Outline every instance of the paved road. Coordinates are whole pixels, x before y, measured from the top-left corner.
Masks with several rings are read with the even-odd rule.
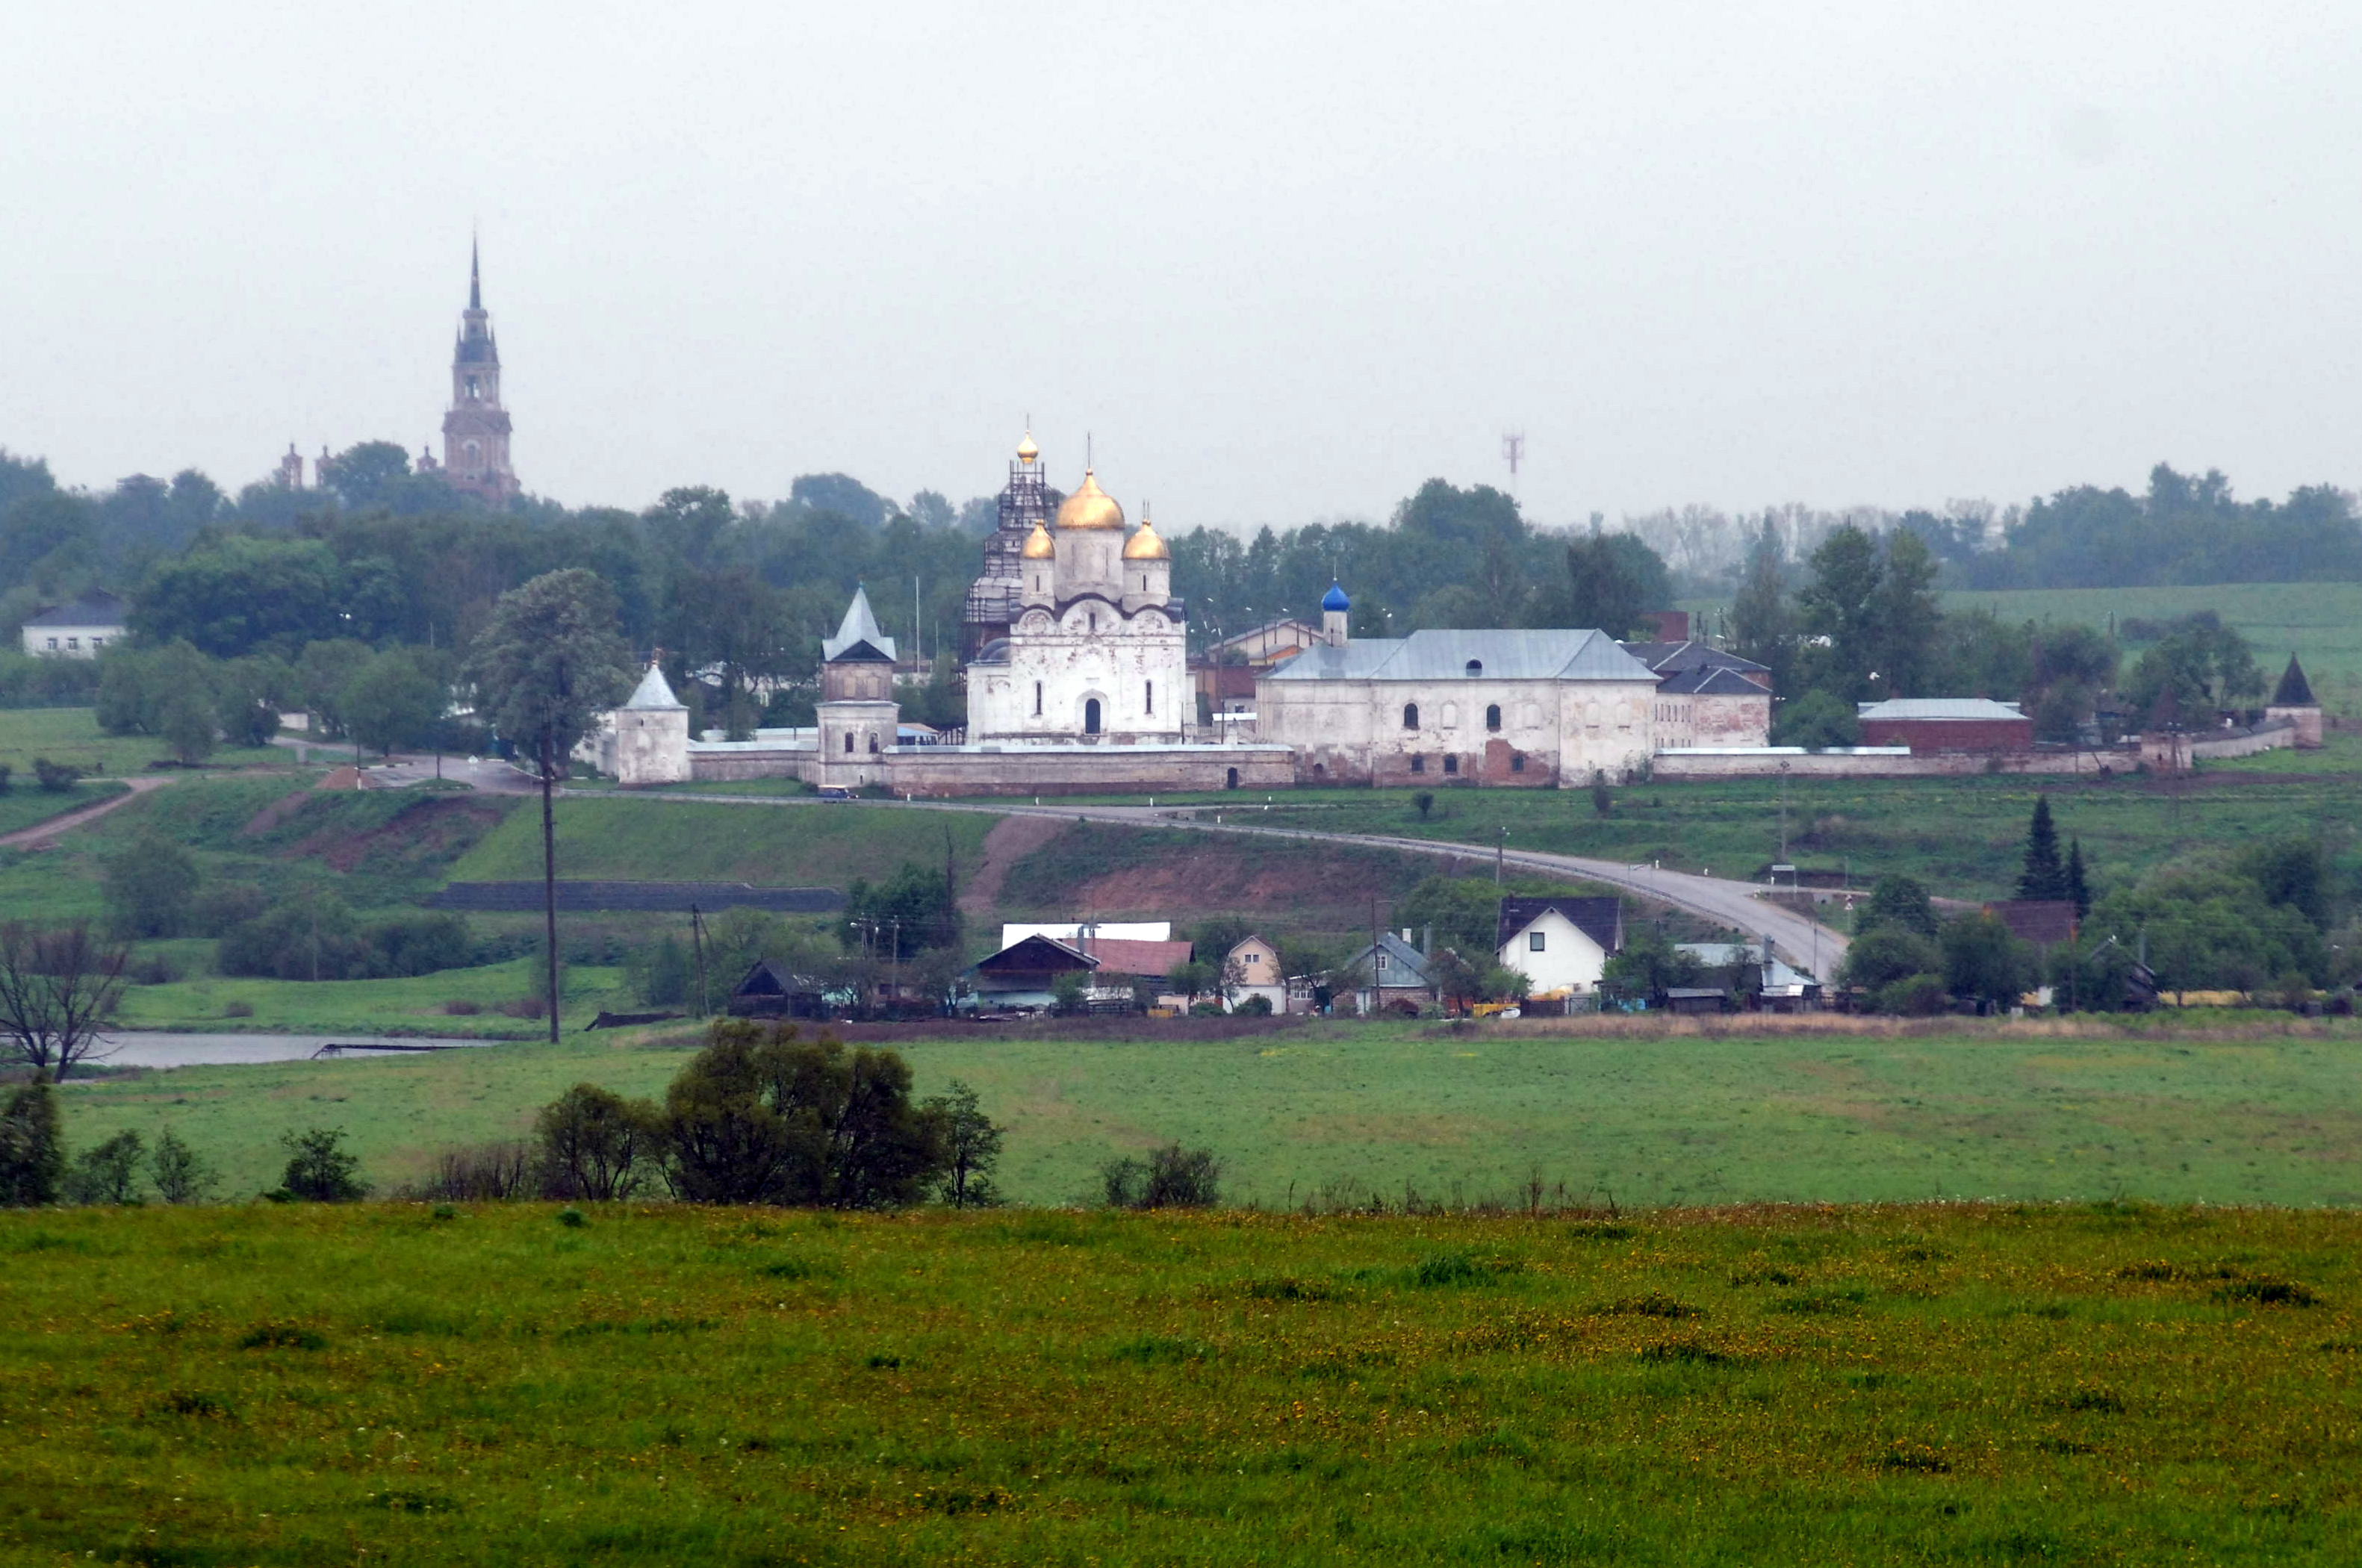
[[[1750,939],[1769,934],[1779,955],[1791,965],[1820,977],[1835,973],[1846,955],[1848,938],[1814,921],[1760,899],[1760,885],[1578,856],[1528,851],[1508,851],[1501,857],[1507,866],[1600,882],[1653,899],[1747,933]],[[1044,805],[934,802],[823,802],[811,796],[775,797],[664,792],[635,798],[816,809],[925,810],[1040,816],[1139,826],[1327,841],[1450,858],[1491,860],[1496,846],[1396,836],[1261,825],[1252,820],[1261,812],[1201,807],[1170,810],[1142,806]]]

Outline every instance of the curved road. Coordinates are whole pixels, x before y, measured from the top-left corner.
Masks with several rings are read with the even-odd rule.
[[[1744,933],[1753,941],[1769,934],[1779,955],[1792,966],[1820,977],[1835,973],[1847,953],[1848,938],[1814,921],[1761,900],[1758,885],[1619,862],[1531,851],[1509,851],[1501,857],[1507,866],[1604,883],[1661,901]],[[1008,805],[922,801],[856,802],[869,810],[907,809],[1038,816],[1137,826],[1325,841],[1450,858],[1490,861],[1496,855],[1495,846],[1398,836],[1260,825],[1250,822],[1207,820],[1233,814],[1209,806],[1172,810],[1148,807]],[[826,803],[811,797],[774,797],[665,793],[634,798],[818,808]],[[1247,809],[1235,815],[1260,815]]]

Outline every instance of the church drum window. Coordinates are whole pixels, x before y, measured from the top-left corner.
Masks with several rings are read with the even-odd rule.
[[[1154,711],[1153,681],[1146,681],[1144,686],[1145,697],[1145,712],[1153,717]]]
[[[1417,703],[1408,703],[1404,706],[1402,720],[1402,727],[1407,730],[1417,730],[1419,726],[1419,716]]]
[[[1037,680],[1033,684],[1033,716],[1041,716],[1043,712],[1043,683]]]
[[[1498,731],[1502,726],[1502,710],[1498,704],[1487,705],[1485,712],[1485,726],[1488,731]]]
[[[1087,699],[1084,711],[1084,734],[1095,735],[1101,733],[1101,706],[1098,698]]]

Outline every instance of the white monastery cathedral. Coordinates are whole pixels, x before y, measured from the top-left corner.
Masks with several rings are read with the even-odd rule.
[[[1052,513],[1044,465],[1030,434],[1020,446],[966,611],[968,725],[961,742],[904,732],[893,694],[897,650],[857,589],[835,636],[824,639],[816,727],[759,731],[746,742],[689,734],[687,712],[655,667],[591,744],[597,764],[624,785],[790,775],[818,785],[922,795],[1270,789],[1300,784],[1455,781],[1528,786],[1585,786],[1596,773],[1622,781],[1666,751],[1756,749],[1766,745],[1772,693],[1762,667],[1694,642],[1622,644],[1601,631],[1420,631],[1401,639],[1352,639],[1345,589],[1334,584],[1324,600],[1321,642],[1257,676],[1257,738],[1200,736],[1187,651],[1187,604],[1172,592],[1170,550],[1145,516],[1135,530],[1090,469]]]

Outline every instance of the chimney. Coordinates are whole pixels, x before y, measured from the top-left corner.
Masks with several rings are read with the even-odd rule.
[[[1432,948],[1432,924],[1423,927],[1419,951],[1424,955],[1430,955]]]

